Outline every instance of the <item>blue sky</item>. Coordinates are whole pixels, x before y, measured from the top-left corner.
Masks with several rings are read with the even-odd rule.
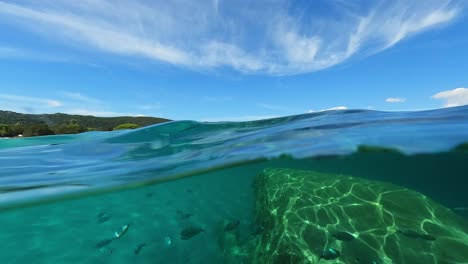
[[[398,1],[347,1],[341,0],[305,1],[260,0],[254,1],[193,0],[189,1],[80,0],[0,1],[0,109],[31,113],[52,113],[59,112],[105,116],[126,115],[142,115],[210,121],[223,120],[246,120],[296,114],[333,108],[352,108],[386,110],[420,110],[468,104],[468,69],[468,21],[465,1],[433,0]]]

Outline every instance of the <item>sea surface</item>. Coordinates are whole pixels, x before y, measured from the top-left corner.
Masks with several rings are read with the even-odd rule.
[[[0,263],[313,263],[420,263],[406,259],[421,259],[421,263],[432,263],[423,256],[435,255],[439,264],[468,263],[463,251],[468,250],[468,159],[468,107],[456,107],[435,110],[414,112],[388,112],[361,110],[328,111],[249,122],[226,122],[206,123],[191,121],[175,121],[133,130],[26,138],[0,139]],[[333,204],[342,206],[336,197],[349,196],[392,213],[395,221],[397,209],[388,209],[380,200],[368,202],[366,191],[353,193],[357,187],[370,183],[385,189],[401,188],[426,202],[404,212],[402,227],[394,225],[393,231],[379,221],[389,238],[396,241],[391,253],[373,246],[369,256],[346,258],[351,252],[347,247],[365,238],[367,233],[356,227],[372,220],[356,220],[348,213],[327,224],[305,220],[305,225],[315,226],[322,225],[320,236],[328,237],[323,244],[301,244],[300,250],[292,244],[303,240],[304,228],[293,236],[280,230],[294,228],[288,209],[281,211],[281,203],[302,203],[304,208],[327,208]],[[314,188],[327,189],[327,179],[354,179],[350,188],[326,197],[327,204],[319,204],[302,194],[310,192],[306,184],[296,184],[293,192],[281,191],[283,187],[292,186],[285,177],[295,178],[296,172],[304,182],[313,180]],[[428,209],[432,218],[415,227],[410,227],[410,222],[428,200],[444,209]],[[449,231],[452,220],[457,223],[455,233],[430,230],[423,226],[425,222],[438,223]],[[274,183],[270,179],[280,180],[271,197],[266,190]],[[270,239],[263,250],[248,248],[248,244],[262,245]],[[395,200],[400,207],[410,206],[411,200]],[[279,242],[273,232],[290,240]],[[305,247],[309,247],[312,255],[302,256]],[[268,251],[272,246],[282,244],[277,251]],[[271,225],[259,224],[272,219]],[[359,215],[373,214],[364,210]],[[343,222],[356,223],[350,227]]]

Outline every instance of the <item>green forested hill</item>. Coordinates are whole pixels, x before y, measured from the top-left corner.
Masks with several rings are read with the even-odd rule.
[[[0,110],[0,126],[3,125],[3,135],[0,127],[0,136],[12,136],[11,134],[16,134],[19,129],[25,130],[24,133],[28,136],[47,134],[75,133],[93,130],[104,130],[102,131],[112,130],[122,124],[134,124],[140,126],[145,126],[165,122],[170,120],[162,118],[150,117],[132,117],[128,116],[114,117],[101,117],[77,115],[72,115],[59,113],[53,114],[25,114],[8,111],[4,111]],[[29,128],[33,130],[41,130],[40,133],[31,132]],[[4,132],[8,129],[10,133]],[[47,130],[49,132],[43,132]]]

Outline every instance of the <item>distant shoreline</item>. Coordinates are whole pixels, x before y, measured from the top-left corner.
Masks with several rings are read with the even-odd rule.
[[[87,115],[72,115],[60,113],[52,114],[26,114],[9,111],[0,110],[0,137],[5,138],[14,138],[29,137],[49,135],[54,135],[75,134],[92,131],[109,131],[123,129],[132,129],[172,121],[164,118],[143,116],[133,117],[129,116],[107,117],[99,117]]]

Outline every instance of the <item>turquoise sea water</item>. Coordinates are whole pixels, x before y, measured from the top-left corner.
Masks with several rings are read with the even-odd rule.
[[[423,194],[453,212],[463,222],[468,220],[468,150],[464,143],[468,142],[468,106],[429,111],[396,113],[358,110],[332,111],[250,122],[201,123],[192,121],[177,121],[134,130],[110,132],[95,132],[73,135],[15,139],[0,139],[0,223],[4,230],[0,234],[0,263],[270,263],[244,257],[241,261],[227,258],[226,234],[235,229],[237,244],[247,243],[257,235],[268,237],[265,230],[258,232],[259,203],[257,177],[266,168],[285,168],[356,177],[363,179],[395,184]],[[290,258],[285,263],[410,263],[376,256],[373,260],[345,261],[343,256],[332,260],[323,259],[295,262]],[[457,254],[466,248],[458,245],[448,248],[445,254]],[[438,263],[451,263],[450,258],[442,256]],[[404,247],[402,251],[418,250]],[[462,256],[462,261],[457,263],[468,263]]]

